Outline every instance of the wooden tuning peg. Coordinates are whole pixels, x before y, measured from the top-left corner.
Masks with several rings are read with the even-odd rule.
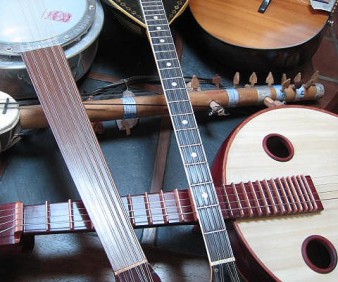
[[[283,102],[276,100],[274,100],[269,97],[265,97],[263,103],[264,101],[264,104],[265,106],[270,108],[275,107],[283,106],[284,104]]]
[[[199,88],[200,84],[198,78],[197,79],[196,75],[193,75],[191,82],[191,89],[192,87],[193,91],[197,91]]]
[[[221,81],[221,75],[220,77],[217,73],[212,79],[212,83],[218,88],[220,87]]]
[[[254,87],[257,82],[257,76],[255,72],[254,72],[250,75],[249,79],[250,87]]]
[[[285,80],[284,80],[281,85],[282,87],[281,91],[284,92],[285,89],[289,87],[291,83],[291,79],[290,78]]]
[[[297,89],[301,87],[303,82],[302,81],[302,77],[300,72],[298,73],[297,74],[294,79],[294,88]]]
[[[319,71],[315,71],[315,73],[311,76],[311,80],[312,79],[314,83],[318,82],[319,78]]]
[[[266,79],[267,86],[268,85],[270,87],[274,84],[274,80],[273,76],[271,72],[270,71]]]
[[[236,88],[238,87],[240,80],[240,76],[239,72],[236,72],[233,79],[233,87]]]
[[[317,71],[311,76],[310,80],[309,80],[304,84],[303,85],[304,88],[307,89],[311,86],[315,84],[318,81],[319,77],[319,71]]]

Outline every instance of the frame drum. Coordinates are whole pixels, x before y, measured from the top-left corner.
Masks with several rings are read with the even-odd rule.
[[[27,0],[23,1],[19,0],[12,0],[10,1],[0,0],[1,21],[0,22],[0,90],[10,94],[14,99],[37,97],[34,90],[24,64],[21,58],[20,53],[28,50],[41,48],[54,45],[61,45],[64,50],[75,79],[78,80],[87,72],[93,61],[97,50],[97,39],[102,29],[104,20],[104,15],[102,7],[98,0]]]
[[[13,145],[19,140],[18,134],[20,130],[19,120],[20,116],[19,105],[12,97],[5,93],[0,91],[0,153],[11,147]]]

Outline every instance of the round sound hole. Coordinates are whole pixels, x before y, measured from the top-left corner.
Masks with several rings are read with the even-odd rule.
[[[328,273],[332,271],[336,268],[337,264],[337,254],[336,250],[331,242],[325,238],[318,235],[314,235],[309,237],[303,242],[302,247],[302,255],[305,262],[312,270],[323,274]]]
[[[263,147],[265,152],[272,158],[277,161],[284,162],[291,160],[294,154],[294,149],[290,141],[285,137],[279,134],[270,134],[266,136],[263,140]]]

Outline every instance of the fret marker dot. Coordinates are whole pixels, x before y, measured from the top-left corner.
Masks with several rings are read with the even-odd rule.
[[[164,39],[160,39],[160,42],[163,43],[166,41]]]
[[[177,83],[176,82],[172,82],[171,85],[175,87],[177,86]]]
[[[154,16],[153,19],[158,19],[158,16]]]
[[[188,123],[188,121],[186,120],[182,120],[182,124],[185,125],[189,124]]]
[[[157,30],[161,30],[161,27],[156,27]]]
[[[208,198],[208,194],[205,192],[202,193],[202,198],[207,199]]]
[[[192,152],[191,155],[192,158],[196,158],[197,157],[197,153],[196,152]]]

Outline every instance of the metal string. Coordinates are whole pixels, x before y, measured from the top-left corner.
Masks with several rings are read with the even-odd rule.
[[[66,110],[70,110],[70,105],[77,105],[73,103],[80,103],[76,99],[72,101],[73,97],[65,97],[64,93],[75,93],[78,91],[75,85],[71,83],[71,89],[68,84],[62,84],[68,79],[64,76],[64,72],[59,73],[63,66],[69,65],[61,47],[59,48],[50,48],[50,50],[37,50],[36,54],[33,53],[30,55],[23,53],[23,57],[28,64],[34,64],[38,76],[46,79],[41,81],[41,86],[32,71],[31,78],[35,86],[39,91],[36,92],[41,93],[48,89],[48,85],[54,93],[60,93],[60,100],[64,99],[65,110],[58,113],[61,115],[70,115],[70,119],[74,121],[73,127],[64,123],[60,116],[56,115],[59,110],[54,106],[51,98],[47,96],[45,105],[46,109],[48,108],[49,113],[54,113],[55,119],[53,124],[58,125],[54,130],[58,137],[58,141],[66,146],[68,140],[76,147],[71,150],[60,148],[69,157],[68,162],[76,169],[72,174],[80,177],[79,183],[83,182],[89,174],[94,171],[99,172],[96,176],[90,176],[93,178],[88,180],[89,183],[81,183],[85,186],[89,184],[95,185],[104,184],[109,186],[105,181],[112,181],[109,173],[102,171],[108,167],[103,165],[100,171],[95,168],[100,164],[100,154],[96,157],[94,145],[86,143],[87,136],[88,132],[78,135],[78,139],[74,140],[72,136],[65,139],[63,138],[78,126],[75,131],[82,133],[83,127],[76,123],[78,117],[76,112],[72,117],[72,112]],[[115,216],[116,222],[112,222],[108,220],[109,230],[112,232],[114,241],[119,243],[117,247],[122,248],[121,243],[126,247],[132,246],[127,235],[128,233],[130,238],[134,233],[130,224],[130,229],[126,226],[120,226],[120,235],[123,238],[114,237],[113,228],[118,226],[122,221],[117,219],[127,218],[122,211],[118,211],[118,207],[114,201],[109,207],[109,199],[114,200],[110,191],[100,191],[103,195],[106,206],[108,206],[108,211],[103,211],[104,215],[106,219],[115,212]],[[110,258],[112,264],[112,258],[121,259],[120,256],[116,256],[115,248],[107,248],[109,240],[109,236],[103,232],[100,236],[106,244],[106,251]],[[87,204],[90,198],[96,198],[98,203],[102,206],[102,199],[98,198],[87,186]],[[81,148],[82,144],[88,145],[86,149],[92,153],[88,159],[84,158],[82,145],[82,150],[76,152],[77,148]],[[132,251],[127,248],[130,256],[134,259],[139,259],[136,254],[135,250]],[[135,268],[139,276],[145,276],[144,269]],[[143,252],[138,244],[132,247],[138,248],[142,260],[145,260],[142,256]],[[92,215],[97,214],[94,208],[89,206]],[[55,64],[47,63],[51,58]],[[59,42],[53,42],[55,46],[57,46]],[[134,241],[138,242],[134,234]],[[150,272],[148,268],[148,274],[150,278]],[[53,106],[49,108],[48,104]],[[81,109],[75,109],[80,112]],[[130,276],[130,282],[133,276]],[[28,63],[31,58],[32,62]],[[77,157],[82,158],[84,159],[77,159]],[[51,57],[50,51],[53,53]],[[85,169],[84,173],[81,169]],[[126,259],[126,256],[121,257]],[[25,8],[29,10],[30,7]],[[58,58],[61,58],[60,62]],[[82,165],[77,165],[82,163]]]
[[[175,61],[174,64],[180,67],[177,55],[175,49],[169,52],[168,53],[167,44],[156,46],[152,45],[153,52],[156,59],[156,63],[159,70],[159,74],[162,78],[162,84],[165,94],[174,127],[175,129],[175,121],[181,119],[174,115],[173,114],[170,105],[172,98],[168,91],[177,90],[174,94],[180,95],[185,87],[183,76],[179,67],[179,75],[173,78],[169,68],[163,71],[168,77],[168,79],[163,77],[162,70],[158,61],[161,59],[162,54],[167,54],[169,58],[169,61]],[[145,20],[150,40],[157,37],[152,35],[152,33],[157,31],[162,32],[162,27],[164,27],[164,31],[165,37],[170,37],[172,38],[162,1],[141,1],[141,6]],[[221,244],[224,249],[220,250],[217,248],[216,252],[218,252],[215,259],[210,253],[211,249],[209,248],[212,243],[218,243],[213,245],[215,246],[219,245],[219,242],[215,242],[215,236],[211,236],[214,242],[210,242],[208,240],[204,224],[211,224],[211,230],[217,230],[225,231],[225,224],[221,217],[221,212],[218,203],[215,212],[215,208],[211,208],[212,212],[210,216],[210,207],[207,211],[207,219],[201,218],[200,223],[209,256],[209,260],[221,260],[224,254],[229,253],[232,258],[233,256],[228,236],[222,236],[221,238],[226,241]],[[206,160],[202,144],[197,144],[201,146],[202,156],[202,161],[200,167],[193,163],[192,162],[191,171],[189,171],[184,155],[183,147],[180,146],[181,141],[175,130],[176,138],[178,142],[186,173],[191,189],[196,190],[192,187],[196,182],[200,185],[211,181],[212,186],[211,175]],[[197,128],[188,94],[186,89],[183,96],[177,97],[176,101],[188,101],[188,103],[184,103],[184,107],[188,105],[187,112],[189,116],[183,115],[184,118],[192,119],[193,123],[193,127]],[[156,22],[156,25],[152,26],[149,22],[147,15],[148,10],[150,16],[152,15]],[[198,129],[195,129],[199,140],[201,140]],[[171,84],[174,88],[165,86],[172,80]],[[151,2],[151,6],[146,6],[147,2]],[[202,211],[197,214],[203,217]],[[218,223],[221,227],[214,225]],[[160,47],[164,45],[164,49]],[[157,28],[153,30],[154,26]],[[196,154],[190,150],[190,152]]]

